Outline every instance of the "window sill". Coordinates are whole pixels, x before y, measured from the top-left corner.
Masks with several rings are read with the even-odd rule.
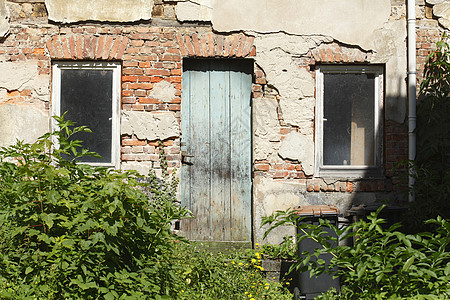
[[[385,178],[384,174],[384,170],[382,168],[372,167],[364,167],[334,166],[332,167],[323,167],[318,169],[315,173],[315,177],[328,178],[338,179],[336,178],[344,179],[383,179]]]

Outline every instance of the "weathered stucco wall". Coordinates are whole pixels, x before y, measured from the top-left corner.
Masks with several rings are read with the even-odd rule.
[[[18,140],[23,140],[29,143],[33,142],[40,136],[49,131],[49,115],[45,108],[49,100],[49,94],[50,76],[43,74],[39,74],[39,67],[37,61],[24,61],[20,62],[4,62],[0,63],[0,97],[0,146],[5,146],[13,144]]]
[[[44,0],[49,14],[48,17],[51,21],[66,23],[76,22],[90,20],[116,22],[131,22],[141,20],[151,20],[153,5],[153,0],[97,0],[93,1],[89,0],[65,1],[55,0]]]
[[[121,144],[121,168],[134,169],[145,175],[152,166],[158,168],[159,142],[163,142],[170,168],[181,168],[180,143],[182,57],[246,58],[254,60],[254,73],[252,110],[254,181],[253,186],[254,240],[262,243],[262,232],[259,227],[262,216],[297,205],[336,204],[342,212],[351,205],[391,198],[398,182],[391,169],[407,150],[406,111],[406,16],[405,1],[387,0],[325,0],[321,1],[299,0],[278,1],[274,0],[223,1],[213,0],[65,1],[45,0],[51,22],[46,23],[44,4],[10,3],[0,0],[0,74],[9,74],[0,78],[0,146],[12,143],[18,138],[31,142],[49,129],[50,87],[50,68],[52,60],[122,60]],[[320,64],[381,64],[385,66],[385,126],[384,149],[386,176],[378,179],[320,178],[314,176],[314,126],[316,103],[315,66]],[[432,44],[447,26],[449,2],[442,0],[426,0],[433,16],[426,18],[424,4],[417,5],[418,27],[427,28],[418,33],[421,47],[418,51],[421,66]],[[280,232],[268,237],[268,241],[279,242],[282,236]]]
[[[285,1],[269,0],[252,0],[242,1],[238,0],[220,1],[202,1],[190,1],[177,3],[177,17],[181,20],[197,21],[201,17],[204,22],[209,16],[215,30],[225,32],[240,30],[253,31],[262,33],[283,32],[298,35],[308,35],[312,34],[330,36],[344,43],[351,44],[357,44],[366,49],[373,47],[373,37],[374,31],[381,27],[388,19],[391,12],[390,0],[348,0],[344,1],[326,0],[312,2],[308,0],[289,0]],[[199,10],[197,14],[193,13],[195,9]]]

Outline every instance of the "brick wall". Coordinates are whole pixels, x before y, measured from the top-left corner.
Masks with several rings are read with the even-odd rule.
[[[111,24],[59,26],[40,21],[45,15],[41,2],[31,9],[25,10],[23,6],[15,6],[18,10],[32,13],[20,13],[11,26],[11,34],[0,42],[0,62],[38,61],[39,74],[50,75],[52,60],[107,60],[122,61],[122,101],[121,106],[122,110],[150,111],[172,111],[181,120],[181,81],[183,57],[244,57],[251,58],[256,55],[256,49],[253,44],[253,37],[238,33],[222,35],[213,32],[210,26],[201,25],[183,26],[131,25],[115,25]],[[309,192],[329,191],[348,193],[356,191],[391,191],[398,181],[392,170],[398,161],[407,158],[407,130],[406,125],[388,121],[384,125],[384,159],[387,178],[380,180],[340,180],[331,183],[310,176],[306,176],[298,162],[278,158],[271,160],[259,160],[254,162],[254,175],[271,177],[277,180],[290,180],[305,183]],[[305,55],[296,59],[298,67],[309,70],[314,77],[314,66],[318,63],[369,63],[372,57],[372,52],[333,42],[322,44]],[[157,141],[139,140],[134,136],[122,135],[121,159],[126,162],[134,161],[158,167],[159,150]],[[433,50],[443,31],[435,20],[426,16],[423,8],[423,16],[418,20],[417,43],[418,79],[422,79],[424,61],[429,52]],[[168,103],[152,98],[151,93],[154,84],[163,80],[171,83],[176,90],[176,97]],[[255,64],[254,79],[252,90],[255,99],[274,92],[267,85],[264,70]],[[163,141],[170,167],[180,168],[180,137]],[[157,0],[153,14],[157,18],[175,21],[173,5]],[[7,91],[7,100],[13,102],[27,102],[32,95],[29,89]],[[286,125],[279,113],[280,136],[283,140],[291,131],[300,131],[296,127]],[[393,8],[401,19],[403,5]],[[45,109],[51,109],[48,102]],[[33,18],[36,21],[24,22]]]

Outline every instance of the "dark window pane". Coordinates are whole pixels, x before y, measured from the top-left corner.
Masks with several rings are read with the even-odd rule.
[[[89,127],[94,133],[77,133],[74,138],[83,141],[83,147],[100,154],[102,158],[85,157],[81,160],[84,162],[100,162],[104,163],[111,162],[112,124],[112,78],[113,74],[112,70],[63,70],[61,72],[61,114],[67,111],[66,119],[76,122],[77,126],[84,125]]]
[[[374,165],[375,161],[374,144],[375,134],[374,130],[375,82],[375,77],[371,74],[346,74],[324,73],[324,114],[323,165]]]

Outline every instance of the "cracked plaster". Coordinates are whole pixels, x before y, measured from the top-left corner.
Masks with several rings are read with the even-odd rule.
[[[121,128],[121,134],[135,135],[139,139],[145,139],[151,141],[160,140],[164,140],[169,138],[178,137],[180,134],[179,124],[173,112],[153,112],[131,111],[122,111]]]
[[[252,104],[253,108],[253,124],[254,132],[253,137],[254,151],[253,156],[254,160],[259,160],[266,159],[270,156],[274,156],[279,146],[279,141],[281,140],[280,131],[280,127],[277,115],[277,110],[278,104],[275,97],[261,97],[263,98],[254,99]]]
[[[285,138],[282,142],[278,154],[284,159],[288,159],[300,162],[302,166],[302,168],[306,175],[312,175],[314,171],[314,142],[311,136],[306,136],[297,132],[290,132]]]
[[[27,143],[31,143],[37,140],[37,138],[49,131],[49,117],[40,104],[31,105],[27,103],[26,105],[20,104],[6,104],[0,105],[0,118],[3,122],[0,122],[0,146],[8,146],[16,143],[17,140],[22,140]]]
[[[0,74],[9,74],[9,76],[0,76],[0,88],[2,88],[11,91],[16,90],[21,91],[25,89],[30,89],[32,92],[32,100],[49,101],[50,93],[50,75],[39,75],[38,70],[38,65],[37,61],[25,61],[23,62],[4,62],[0,63]]]
[[[89,0],[65,1],[57,0],[45,0],[46,7],[47,7],[49,20],[64,23],[69,23],[89,20],[98,21],[123,22],[132,22],[140,20],[151,20],[152,13],[154,2],[153,0],[97,0],[93,1]]]
[[[169,82],[164,80],[154,84],[153,88],[150,94],[150,96],[158,100],[165,102],[169,102],[173,100],[176,96],[176,91],[175,87]]]

